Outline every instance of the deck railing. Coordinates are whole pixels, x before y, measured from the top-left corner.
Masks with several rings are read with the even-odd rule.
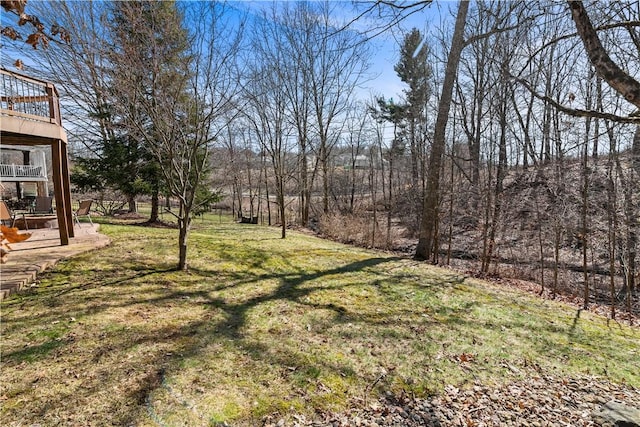
[[[21,165],[7,164],[0,164],[0,178],[4,179],[13,178],[47,178],[43,170],[42,166]]]
[[[30,120],[43,121],[55,124],[62,126],[59,103],[59,95],[54,85],[50,83],[7,70],[0,67],[0,114],[10,116],[15,116]]]
[[[14,147],[2,145],[0,143],[0,153],[7,149],[14,151],[23,151],[21,156],[25,162],[16,164],[16,160],[9,157],[3,157],[3,163],[0,163],[0,181],[40,181],[47,180],[47,165],[45,152],[41,149],[30,149],[26,150],[23,148],[18,150]],[[27,154],[25,159],[25,154]],[[13,157],[18,157],[14,155]]]

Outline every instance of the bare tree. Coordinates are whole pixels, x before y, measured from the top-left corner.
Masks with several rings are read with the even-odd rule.
[[[372,106],[371,111],[374,118],[379,121],[385,121],[390,122],[393,126],[393,136],[391,143],[384,156],[387,164],[388,177],[387,177],[386,200],[387,219],[386,234],[386,249],[390,248],[391,244],[391,235],[392,217],[396,201],[394,188],[396,168],[395,167],[397,161],[404,150],[406,136],[407,116],[408,105],[394,103],[392,98],[388,101],[381,97],[376,100],[377,106]]]
[[[604,48],[581,1],[568,1],[569,7],[578,32],[590,61],[599,75],[614,89],[619,93],[630,103],[640,108],[640,82],[619,67],[611,58],[608,51]],[[627,242],[627,267],[628,271],[627,276],[626,290],[630,293],[635,287],[635,263],[636,255],[638,220],[633,213],[633,191],[627,196],[626,213],[628,225]],[[633,140],[631,153],[632,165],[630,172],[632,175],[640,172],[640,124],[637,124]],[[640,44],[635,35],[631,33],[636,46]],[[631,182],[636,181],[631,178]]]
[[[621,94],[628,101],[640,109],[640,82],[635,79],[623,70],[610,58],[609,54],[602,45],[597,33],[594,28],[584,7],[582,1],[568,1],[572,16],[575,22],[576,28],[591,62],[600,76],[613,88]]]
[[[317,170],[317,162],[311,161],[310,156],[312,148],[312,100],[310,94],[311,90],[306,47],[313,45],[314,17],[311,7],[308,3],[297,3],[293,6],[274,3],[271,13],[272,18],[283,23],[280,29],[282,36],[275,39],[277,46],[273,47],[283,52],[287,66],[283,72],[287,73],[288,77],[282,80],[283,88],[289,101],[287,105],[291,115],[291,121],[294,125],[297,133],[298,145],[299,215],[301,225],[305,226],[309,224],[312,195],[312,189]]]
[[[110,55],[112,43],[108,29],[110,18],[110,8],[107,3],[94,1],[73,3],[62,0],[53,0],[29,5],[31,13],[53,19],[58,25],[62,25],[72,43],[48,43],[46,49],[29,49],[23,53],[26,60],[22,67],[56,84],[65,100],[61,105],[66,121],[73,124],[69,129],[71,153],[74,159],[74,169],[72,173],[72,181],[79,190],[99,191],[99,204],[106,191],[113,190],[127,199],[130,211],[136,211],[136,198],[139,194],[152,192],[159,187],[159,175],[154,173],[155,164],[139,142],[128,137],[121,127],[117,125],[113,107],[114,101],[111,90],[113,65]],[[152,206],[152,220],[157,218],[157,203]]]
[[[436,243],[436,235],[439,212],[438,208],[440,195],[439,186],[441,166],[446,144],[446,130],[458,65],[464,44],[464,31],[467,13],[469,8],[469,2],[462,0],[459,4],[451,47],[448,57],[444,80],[439,103],[432,147],[429,159],[428,176],[426,186],[426,195],[419,240],[415,255],[416,259],[427,260],[432,259],[436,262],[438,249]]]
[[[244,116],[252,125],[254,136],[271,162],[275,192],[279,213],[282,239],[286,238],[287,220],[286,209],[288,204],[287,195],[287,185],[294,174],[296,163],[291,161],[293,149],[297,142],[293,133],[295,126],[288,117],[290,99],[284,87],[287,79],[291,77],[287,72],[286,67],[293,58],[287,57],[287,51],[276,48],[282,43],[283,34],[278,29],[277,20],[265,19],[258,21],[252,31],[251,44],[251,57],[248,61],[249,76],[245,88],[244,96],[247,101],[247,106],[244,110]]]
[[[225,5],[210,3],[186,3],[184,11],[178,10],[175,3],[142,2],[117,4],[132,33],[126,35],[118,58],[121,108],[120,113],[124,121],[133,134],[142,139],[161,165],[171,196],[177,199],[179,204],[177,212],[171,211],[178,223],[179,233],[178,240],[179,254],[178,269],[187,270],[187,246],[192,217],[198,208],[210,202],[211,196],[204,185],[209,171],[208,155],[214,143],[233,117],[234,103],[240,85],[233,68],[242,33],[242,27],[232,27],[225,15],[230,11]],[[182,23],[183,12],[191,24],[188,34]]]
[[[363,44],[360,36],[356,32],[337,31],[331,15],[332,9],[331,3],[325,2],[317,10],[311,11],[312,15],[308,25],[313,29],[311,43],[302,47],[304,54],[304,70],[309,76],[310,95],[314,118],[314,132],[318,140],[317,154],[322,172],[322,187],[323,213],[329,213],[329,162],[332,148],[336,143],[343,128],[344,116],[351,107],[351,98],[357,86],[364,80],[370,54],[369,48]]]
[[[358,189],[364,191],[362,171],[369,169],[373,169],[373,163],[363,161],[367,147],[367,143],[373,139],[371,125],[365,104],[360,104],[358,109],[353,109],[347,119],[349,157],[350,163],[350,177],[349,194],[348,211],[351,215],[355,212],[356,198],[356,193]]]
[[[46,49],[23,52],[40,67],[32,69],[28,65],[24,65],[29,71],[38,74],[55,83],[66,100],[61,106],[67,121],[74,123],[74,127],[69,129],[69,138],[85,145],[88,150],[97,154],[92,144],[98,140],[107,140],[114,137],[114,125],[110,107],[111,102],[109,95],[111,64],[109,58],[109,37],[106,24],[109,12],[104,2],[91,1],[70,3],[65,0],[55,0],[30,4],[36,14],[42,16],[55,16],[56,22],[65,27],[73,43],[65,44],[52,44]]]

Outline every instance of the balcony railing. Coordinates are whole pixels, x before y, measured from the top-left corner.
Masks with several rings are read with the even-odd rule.
[[[0,68],[0,114],[8,116],[13,116],[36,121],[42,121],[55,124],[62,126],[60,111],[58,92],[53,84],[26,76]]]
[[[43,149],[35,149],[24,147],[8,146],[0,144],[0,153],[3,153],[2,163],[0,163],[0,181],[47,181],[48,179],[46,155]],[[16,158],[22,158],[23,162],[16,161]],[[5,150],[9,152],[5,155]]]
[[[7,164],[0,164],[0,179],[4,180],[24,178],[47,178],[46,174],[42,166],[21,165]]]

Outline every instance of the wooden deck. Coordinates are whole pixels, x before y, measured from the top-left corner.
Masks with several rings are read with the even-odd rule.
[[[57,219],[59,228],[60,244],[69,245],[69,239],[74,236],[73,215],[71,208],[71,202],[67,142],[67,136],[62,124],[58,92],[54,85],[48,82],[10,71],[4,68],[0,68],[0,134],[3,145],[34,146],[48,146],[51,150],[53,181]]]

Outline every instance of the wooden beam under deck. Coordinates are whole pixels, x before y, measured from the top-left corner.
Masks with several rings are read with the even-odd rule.
[[[57,124],[46,121],[36,121],[21,117],[1,115],[0,118],[0,127],[2,131],[2,144],[11,145],[29,145],[28,141],[41,138],[48,139],[43,144],[50,144],[52,139],[59,140],[63,140],[66,144],[67,138],[65,130]]]

